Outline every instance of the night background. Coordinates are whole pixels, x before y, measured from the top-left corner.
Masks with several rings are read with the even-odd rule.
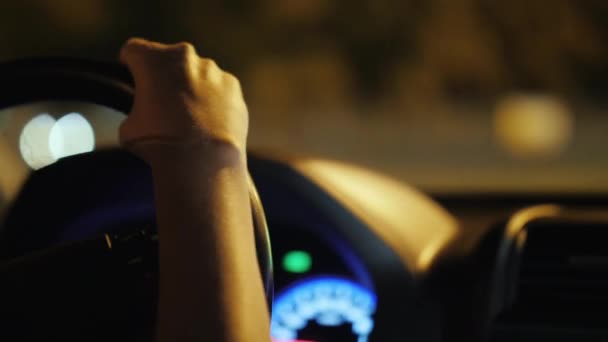
[[[39,55],[67,55],[114,61],[122,43],[132,35],[165,42],[191,41],[202,55],[216,59],[220,66],[241,78],[251,117],[250,147],[254,150],[321,156],[365,164],[431,191],[447,192],[454,191],[571,191],[594,192],[608,190],[608,102],[608,3],[603,1],[529,0],[502,1],[460,0],[406,1],[402,0],[346,1],[301,0],[155,1],[86,0],[22,1],[4,0],[0,5],[0,60]]]

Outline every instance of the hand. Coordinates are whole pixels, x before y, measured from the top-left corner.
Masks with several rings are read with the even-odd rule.
[[[248,111],[243,98],[239,81],[232,75],[220,69],[213,60],[199,57],[193,46],[187,42],[169,45],[133,38],[126,42],[120,51],[120,60],[128,66],[134,78],[136,91],[132,111],[120,128],[120,140],[124,146],[153,165],[156,155],[170,146],[172,154],[177,150],[182,152],[206,146],[231,146],[244,155],[248,128]]]

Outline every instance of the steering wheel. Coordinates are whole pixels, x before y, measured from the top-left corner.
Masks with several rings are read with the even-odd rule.
[[[0,341],[8,337],[21,340],[38,337],[48,340],[51,336],[65,340],[69,338],[106,341],[110,339],[151,340],[156,315],[157,261],[157,236],[154,229],[135,226],[78,241],[52,246],[37,246],[36,251],[22,255],[12,255],[8,250],[16,246],[6,231],[0,232],[0,301]],[[57,100],[87,102],[104,106],[128,114],[133,102],[134,84],[128,69],[118,64],[66,58],[38,58],[0,63],[0,84],[4,85],[0,98],[0,109],[38,101]],[[264,212],[254,184],[251,180],[249,190],[258,260],[270,310],[273,292],[271,247]],[[85,154],[69,158],[86,158]]]

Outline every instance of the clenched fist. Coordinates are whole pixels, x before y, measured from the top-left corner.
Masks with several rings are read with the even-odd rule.
[[[150,163],[154,164],[156,154],[168,147],[183,152],[203,146],[216,145],[233,147],[244,154],[248,128],[248,113],[237,78],[219,68],[213,60],[199,57],[193,46],[187,42],[169,45],[133,38],[126,42],[120,51],[120,60],[128,66],[134,78],[136,90],[132,111],[121,127],[120,138],[123,145]]]

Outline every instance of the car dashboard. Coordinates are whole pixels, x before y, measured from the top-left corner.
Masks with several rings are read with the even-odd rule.
[[[435,194],[428,196],[414,188],[366,168],[319,158],[296,158],[252,153],[249,157],[249,169],[265,209],[272,244],[274,276],[271,329],[273,342],[381,341],[535,341],[539,339],[599,341],[608,337],[604,322],[608,316],[605,293],[607,276],[605,247],[608,197],[598,195]],[[36,252],[50,246],[91,239],[93,250],[107,241],[95,238],[109,232],[114,242],[131,239],[120,234],[125,227],[139,227],[150,243],[138,248],[137,253],[120,256],[120,262],[110,264],[81,259],[69,276],[73,284],[67,284],[50,268],[36,281],[17,290],[30,293],[25,297],[13,296],[17,307],[37,308],[31,321],[48,329],[43,335],[61,337],[48,332],[65,326],[65,318],[52,313],[56,304],[72,308],[69,327],[84,326],[84,310],[102,326],[113,326],[122,336],[143,336],[137,327],[154,321],[154,253],[156,240],[152,180],[147,166],[126,152],[112,148],[102,148],[91,152],[67,157],[31,173],[3,222],[0,243],[0,258],[6,260]],[[4,309],[2,316],[7,325],[0,333],[8,335],[28,330],[15,323],[21,316]],[[98,331],[99,325],[92,324],[82,331]],[[96,272],[105,278],[84,276]],[[116,337],[109,332],[99,338]]]

